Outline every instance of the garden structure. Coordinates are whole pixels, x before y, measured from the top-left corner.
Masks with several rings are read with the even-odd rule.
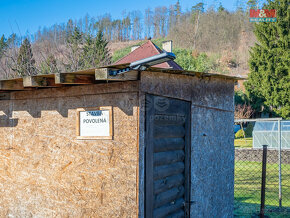
[[[234,84],[238,78],[225,75],[193,72],[167,67],[151,67],[144,70],[129,70],[125,73],[114,75],[110,72],[129,67],[127,63],[123,63],[102,68],[50,75],[39,75],[22,78],[0,81],[0,216],[29,217],[165,217],[232,217],[234,206],[234,137],[233,133],[234,113]],[[140,51],[141,47],[132,52]]]

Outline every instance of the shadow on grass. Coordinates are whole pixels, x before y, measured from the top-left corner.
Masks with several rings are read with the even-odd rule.
[[[237,197],[239,198],[235,198],[234,207],[234,217],[249,218],[254,218],[259,217],[260,209],[260,204],[245,203],[242,201],[245,201],[249,199],[248,197]],[[281,208],[273,206],[267,206],[266,204],[265,209],[265,217],[290,218],[290,207],[283,207]]]

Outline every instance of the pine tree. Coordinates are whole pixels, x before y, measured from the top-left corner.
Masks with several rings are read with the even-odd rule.
[[[81,59],[82,51],[83,40],[83,36],[82,34],[77,27],[75,27],[71,35],[68,37],[67,42],[68,51],[68,55],[67,60],[68,58],[68,63],[66,64],[64,64],[67,71],[77,71],[83,68],[83,63]]]
[[[204,3],[200,2],[195,5],[191,7],[193,8],[191,8],[192,13],[203,12],[204,12]]]
[[[88,35],[85,42],[83,49],[83,54],[82,58],[83,62],[83,68],[85,69],[92,68],[94,57],[96,56],[96,52],[97,52],[94,48],[94,44],[93,37],[90,35]]]
[[[268,111],[276,113],[276,115],[286,118],[290,118],[290,85],[289,68],[290,64],[289,45],[289,0],[276,0],[274,1],[268,1],[268,4],[263,7],[266,9],[277,9],[277,22],[267,22],[256,24],[254,32],[259,42],[251,49],[249,62],[250,70],[249,79],[246,83],[246,89],[250,100],[256,110],[263,110],[265,107]]]
[[[102,66],[107,65],[111,63],[111,57],[108,48],[108,42],[104,37],[102,32],[100,31],[99,31],[95,40],[95,48],[97,52],[97,55],[94,62],[95,66]]]
[[[41,63],[40,68],[40,73],[43,74],[51,74],[58,73],[59,71],[57,66],[57,62],[55,57],[51,54],[50,54],[47,59],[43,62]]]
[[[15,69],[14,69],[18,74],[20,76],[34,75],[36,74],[35,61],[33,57],[33,55],[30,42],[27,38],[25,38],[20,47],[17,59],[17,65]]]
[[[176,22],[179,23],[181,15],[181,8],[179,0],[176,2],[174,9],[175,7],[174,11],[175,11]]]
[[[82,58],[83,62],[84,63],[83,68],[87,69],[88,68],[93,68],[110,64],[111,60],[111,57],[108,48],[108,42],[104,37],[101,31],[100,30],[95,38],[91,37],[93,36],[88,35],[86,39],[85,43],[83,47],[83,54]]]

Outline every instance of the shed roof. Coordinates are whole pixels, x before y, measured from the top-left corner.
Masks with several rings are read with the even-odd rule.
[[[148,40],[148,41],[130,53],[117,61],[117,62],[114,63],[114,65],[125,64],[131,63],[142,59],[146,58],[163,53],[164,51],[162,50],[157,46],[150,40]],[[159,64],[154,66],[154,67],[158,68],[171,69],[178,70],[182,70],[184,69],[175,62],[171,60],[170,61]]]
[[[63,73],[43,75],[28,76],[23,78],[10,79],[6,80],[0,80],[0,94],[4,92],[14,91],[29,90],[36,88],[48,88],[65,86],[72,85],[84,85],[91,84],[112,82],[119,81],[126,81],[139,80],[140,71],[132,70],[123,74],[115,76],[111,76],[109,72],[113,69],[113,70],[118,69],[129,66],[129,64],[121,64],[119,65],[113,65],[101,68],[96,68],[74,72]],[[151,67],[145,71],[158,72],[169,74],[178,74],[190,76],[195,76],[202,79],[208,77],[220,78],[232,80],[242,80],[246,78],[232,76],[221,74],[210,73],[206,73],[191,71],[180,70],[166,69]]]

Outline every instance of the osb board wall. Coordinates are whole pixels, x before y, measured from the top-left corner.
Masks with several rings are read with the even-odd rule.
[[[192,204],[190,209],[191,217],[233,217],[234,189],[234,128],[233,130],[234,117],[233,112],[230,112],[201,107],[192,106],[191,111],[192,134],[191,149],[191,200]]]
[[[191,196],[190,217],[233,217],[234,185],[234,142],[233,133],[234,111],[234,81],[217,78],[208,78],[202,79],[195,77],[183,75],[158,73],[154,72],[142,72],[140,86],[141,91],[140,96],[140,134],[140,183],[140,195],[139,193],[140,214],[144,214],[143,207],[144,195],[143,190],[142,175],[144,175],[144,153],[146,145],[144,135],[144,119],[145,113],[141,113],[144,110],[145,100],[144,94],[147,93],[189,101],[191,102]]]
[[[220,78],[207,77],[203,79],[194,76],[190,76],[177,74],[168,74],[156,72],[149,72],[145,71],[141,73],[141,78],[140,87],[141,91],[152,94],[160,95],[168,97],[177,98],[182,100],[191,101],[193,105],[214,108],[229,111],[234,111],[233,93],[234,95],[234,81],[232,80]]]
[[[0,217],[136,217],[138,206],[138,94],[138,83],[133,82],[111,84],[73,87],[69,88],[38,90],[39,91],[12,93],[12,100],[0,102]],[[76,108],[83,107],[95,107],[97,106],[113,106],[114,134],[114,140],[76,140]]]

